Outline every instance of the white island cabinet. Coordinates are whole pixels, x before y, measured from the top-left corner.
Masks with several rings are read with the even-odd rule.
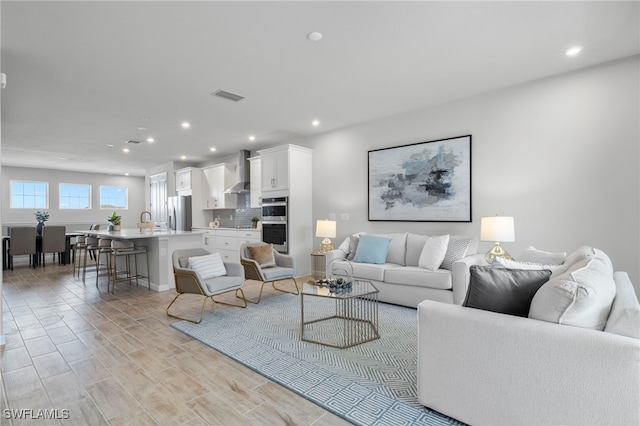
[[[173,274],[172,257],[172,252],[178,249],[198,248],[202,247],[202,236],[201,232],[181,231],[147,231],[143,232],[139,229],[134,229],[123,229],[119,231],[105,231],[83,230],[77,231],[88,235],[119,240],[133,240],[136,246],[146,246],[148,251],[150,282],[151,289],[157,291],[164,291],[176,288]],[[146,274],[146,267],[144,255],[138,255],[138,271]]]

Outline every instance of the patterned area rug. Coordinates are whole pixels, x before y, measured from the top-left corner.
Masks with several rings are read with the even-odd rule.
[[[416,377],[416,310],[383,303],[379,304],[379,339],[346,349],[338,349],[300,340],[300,298],[289,295],[284,295],[261,300],[259,305],[251,305],[246,309],[230,309],[209,313],[199,325],[185,321],[175,322],[172,326],[324,408],[354,424],[364,425],[461,425],[457,421],[421,406],[417,400]],[[332,304],[318,303],[317,309],[333,310]]]

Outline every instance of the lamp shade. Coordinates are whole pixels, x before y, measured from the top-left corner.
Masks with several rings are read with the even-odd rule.
[[[514,217],[496,216],[492,216],[490,217],[481,217],[481,241],[504,242],[515,242]]]
[[[336,221],[328,220],[318,220],[316,227],[316,237],[329,238],[336,238]]]

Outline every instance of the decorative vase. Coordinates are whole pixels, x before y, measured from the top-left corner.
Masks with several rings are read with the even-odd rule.
[[[38,235],[42,235],[43,228],[45,224],[45,222],[44,222],[40,221],[42,222],[37,222],[36,230],[37,234]]]

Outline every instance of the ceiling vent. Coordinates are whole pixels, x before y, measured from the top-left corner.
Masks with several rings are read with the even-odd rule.
[[[140,141],[134,140],[128,140],[124,143],[129,144],[136,145],[140,145],[141,143]]]
[[[245,98],[243,96],[223,90],[220,89],[210,94],[213,96],[217,96],[220,97],[237,102]]]

